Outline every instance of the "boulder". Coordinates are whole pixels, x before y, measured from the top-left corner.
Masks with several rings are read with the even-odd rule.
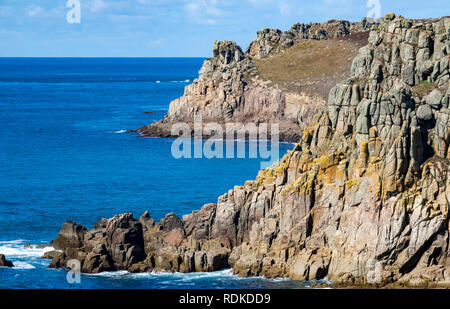
[[[52,242],[53,246],[57,249],[63,251],[53,251],[45,254],[44,258],[52,259],[50,267],[57,268],[64,267],[69,259],[78,259],[82,264],[82,271],[88,273],[95,273],[114,270],[127,269],[132,265],[145,259],[144,245],[142,224],[133,218],[132,214],[122,214],[109,219],[102,219],[96,223],[93,229],[88,231],[83,227],[72,222],[66,222],[63,226],[56,240]]]
[[[420,120],[428,121],[432,119],[433,117],[433,113],[430,105],[425,104],[427,105],[422,105],[418,107],[417,112],[417,118],[422,119]]]
[[[435,89],[428,95],[427,95],[425,99],[427,104],[434,108],[438,108],[441,106],[441,102],[443,97],[443,95],[440,90],[436,89]]]
[[[0,267],[9,267],[9,268],[14,266],[12,262],[6,259],[6,257],[2,254],[0,254]]]
[[[57,238],[50,244],[57,250],[63,250],[67,248],[79,248],[83,246],[84,234],[87,232],[85,227],[74,222],[65,222],[62,226]]]
[[[174,229],[183,229],[183,224],[181,220],[176,214],[172,213],[168,214],[162,219],[160,223],[164,231],[169,232]]]

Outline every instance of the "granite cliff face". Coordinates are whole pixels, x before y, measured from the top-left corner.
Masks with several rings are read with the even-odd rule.
[[[169,110],[164,120],[139,129],[139,133],[144,136],[172,137],[178,135],[171,133],[172,125],[179,122],[192,123],[195,115],[201,115],[204,122],[227,123],[280,123],[280,140],[297,142],[301,136],[301,132],[304,126],[313,115],[326,107],[326,95],[323,95],[322,88],[328,93],[329,89],[349,71],[351,55],[356,55],[359,48],[367,43],[367,35],[354,42],[350,39],[332,52],[348,56],[348,61],[338,61],[334,65],[341,69],[336,79],[335,72],[331,70],[316,80],[307,79],[289,78],[290,82],[295,84],[286,88],[286,80],[282,78],[282,83],[273,83],[273,78],[264,79],[259,75],[264,72],[258,64],[259,60],[279,55],[304,42],[311,41],[330,40],[329,46],[337,44],[331,40],[357,33],[365,32],[371,25],[366,22],[358,23],[332,20],[322,24],[295,24],[290,31],[283,32],[275,29],[263,29],[244,53],[234,42],[228,41],[215,42],[213,49],[213,58],[205,60],[198,77],[192,84],[186,87],[184,96],[171,102]],[[291,66],[291,70],[303,70],[300,62],[297,68]],[[319,89],[308,91],[312,84]],[[308,50],[302,49],[299,54],[307,54]],[[314,55],[318,60],[322,55]],[[272,66],[264,69],[271,71]],[[325,50],[331,47],[321,46]]]
[[[133,272],[164,270],[187,272],[216,270],[231,266],[235,273],[244,276],[287,277],[300,280],[329,279],[334,283],[346,285],[450,287],[449,214],[450,190],[450,117],[449,100],[450,18],[431,20],[408,20],[388,13],[377,29],[370,31],[368,46],[361,48],[351,67],[351,76],[330,91],[327,109],[317,114],[305,130],[294,149],[273,167],[260,172],[257,179],[236,187],[218,199],[217,204],[209,204],[181,219],[170,213],[158,224],[146,213],[137,221],[129,214],[101,220],[90,232],[74,223],[66,223],[53,245],[64,252],[48,253],[52,259],[51,267],[64,267],[68,259],[76,258],[82,261],[85,273],[114,269],[127,269]],[[223,63],[244,57],[240,49],[229,43],[234,52],[222,54]]]

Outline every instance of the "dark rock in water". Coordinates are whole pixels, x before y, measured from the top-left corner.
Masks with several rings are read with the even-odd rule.
[[[14,266],[12,262],[6,259],[6,257],[2,254],[0,254],[0,267],[12,267]]]
[[[32,244],[26,243],[24,246],[25,249],[33,249],[33,248],[37,249],[41,249],[49,247],[51,247],[51,244]]]
[[[57,239],[52,242],[51,244],[55,249],[59,250],[63,250],[67,248],[80,248],[83,244],[84,236],[86,232],[86,228],[73,222],[65,222],[62,227],[58,235]]]
[[[97,273],[105,271],[122,270],[127,270],[131,272],[148,272],[154,270],[165,270],[177,272],[214,271],[228,267],[228,258],[230,251],[230,242],[225,240],[221,241],[216,239],[209,241],[210,229],[212,223],[215,204],[210,204],[203,210],[198,212],[202,216],[188,217],[185,223],[174,214],[168,214],[160,223],[156,223],[147,212],[142,215],[139,221],[135,220],[131,214],[122,214],[107,220],[103,219],[95,225],[94,229],[85,231],[82,245],[67,247],[62,251],[53,251],[45,253],[43,258],[52,259],[50,268],[65,268],[69,260],[76,259],[81,262],[82,272],[87,273]],[[198,232],[190,228],[192,235],[186,235],[184,225],[198,227]],[[63,235],[67,234],[67,224],[65,224],[57,239],[65,239]]]
[[[60,251],[52,251],[44,254],[43,258],[47,259],[51,259],[51,264],[50,262],[49,268],[55,268],[57,269],[62,268],[66,268],[66,259],[67,257],[65,253]],[[67,259],[67,261],[69,260],[71,259]]]
[[[76,259],[80,261],[82,265],[82,271],[88,273],[96,273],[105,271],[120,270],[128,269],[131,265],[135,264],[145,259],[142,224],[135,220],[131,214],[122,214],[110,219],[102,219],[96,223],[93,229],[88,231],[83,226],[70,222],[64,223],[57,239],[52,243],[56,249],[64,251],[62,252],[55,251],[46,253],[43,257],[52,259],[51,267],[65,267],[69,259]]]
[[[150,111],[144,111],[145,114],[156,114],[156,112]]]
[[[46,251],[42,257],[44,259],[53,259],[58,257],[63,253],[60,251],[48,251],[47,253]]]
[[[82,266],[82,271],[88,273],[101,273],[101,272],[114,270],[114,263],[110,257],[110,256],[106,254],[103,255],[99,254],[95,254],[93,251],[86,256]]]

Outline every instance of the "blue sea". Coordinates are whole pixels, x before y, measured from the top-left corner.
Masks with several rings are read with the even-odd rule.
[[[131,211],[137,219],[147,209],[154,218],[160,220],[166,213],[174,212],[180,216],[199,209],[206,203],[216,202],[218,197],[236,185],[242,185],[246,180],[255,178],[260,168],[261,159],[175,159],[171,154],[172,139],[141,138],[135,133],[122,133],[129,129],[135,129],[163,118],[171,101],[181,96],[185,87],[197,76],[203,60],[199,58],[0,58],[0,253],[4,254],[16,265],[13,269],[0,268],[0,288],[303,288],[309,283],[259,278],[241,279],[233,276],[229,269],[214,273],[180,274],[163,273],[133,274],[118,272],[82,276],[80,284],[69,284],[66,279],[67,271],[47,268],[49,261],[40,258],[47,249],[24,248],[24,244],[47,244],[56,237],[63,221],[71,220],[91,228],[98,219]],[[280,157],[294,146],[280,142]],[[155,112],[148,115],[144,111]]]

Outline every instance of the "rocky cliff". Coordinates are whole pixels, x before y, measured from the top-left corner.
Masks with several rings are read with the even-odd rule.
[[[192,84],[186,87],[184,96],[172,102],[165,119],[137,130],[144,136],[156,136],[165,137],[178,136],[171,131],[172,125],[179,122],[192,123],[195,115],[201,115],[205,124],[211,122],[222,124],[229,123],[280,123],[280,140],[296,142],[300,138],[303,127],[314,114],[326,108],[326,97],[331,87],[348,74],[351,61],[360,47],[367,44],[367,31],[372,25],[365,21],[358,23],[331,20],[325,23],[297,24],[285,32],[275,29],[264,29],[258,32],[257,37],[244,53],[234,42],[228,41],[215,42],[213,49],[213,58],[205,60],[198,77]],[[289,66],[289,71],[303,73],[285,76],[285,66]],[[278,75],[273,73],[280,71]]]
[[[318,113],[304,131],[296,147],[274,166],[259,173],[257,179],[236,187],[218,199],[217,204],[205,205],[202,209],[182,218],[170,213],[160,223],[156,222],[146,213],[137,222],[130,214],[120,215],[108,220],[102,219],[90,232],[74,223],[66,223],[53,245],[64,252],[49,253],[53,267],[63,267],[69,258],[82,260],[84,272],[95,272],[114,269],[127,269],[134,272],[165,270],[185,272],[216,270],[231,266],[235,273],[244,276],[288,277],[292,279],[307,280],[327,278],[336,284],[348,285],[450,287],[449,214],[450,188],[450,117],[449,100],[450,18],[431,20],[409,20],[389,13],[377,28],[370,31],[368,45],[360,49],[352,64],[350,77],[331,89],[327,109]],[[244,57],[236,46],[234,53],[223,55],[224,62]]]

